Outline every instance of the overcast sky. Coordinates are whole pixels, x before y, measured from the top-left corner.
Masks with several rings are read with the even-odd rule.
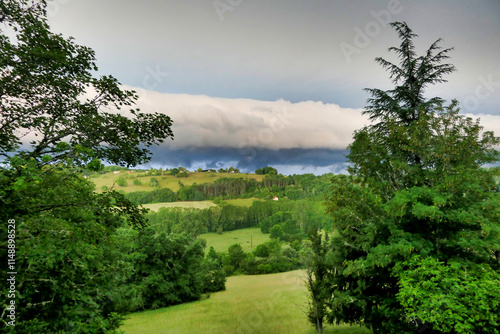
[[[78,43],[95,49],[100,74],[111,74],[128,88],[136,89],[141,97],[137,105],[144,111],[156,111],[170,115],[174,121],[175,140],[155,149],[152,165],[170,167],[181,165],[193,168],[237,166],[248,172],[267,164],[277,166],[284,173],[345,171],[345,149],[352,139],[352,132],[368,123],[361,113],[368,96],[362,88],[391,88],[388,75],[373,59],[378,56],[393,60],[386,48],[400,44],[396,35],[386,22],[405,21],[419,37],[416,41],[418,51],[423,52],[436,39],[443,38],[442,47],[454,47],[450,62],[457,66],[457,72],[447,76],[448,82],[428,89],[428,96],[440,96],[448,100],[455,98],[461,102],[463,113],[480,116],[486,128],[500,133],[500,0],[442,0],[360,1],[294,0],[261,1],[257,0],[215,0],[201,1],[177,0],[135,1],[113,0],[56,0],[49,4],[49,22],[53,31],[74,37]]]

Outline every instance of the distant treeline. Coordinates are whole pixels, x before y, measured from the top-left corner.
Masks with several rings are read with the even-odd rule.
[[[324,208],[322,204],[322,196],[294,201],[290,200],[274,201],[254,201],[250,208],[231,205],[225,205],[203,209],[181,208],[162,208],[157,212],[152,212],[146,215],[151,225],[159,231],[167,233],[186,233],[194,237],[207,232],[221,232],[251,227],[260,227],[263,233],[271,233],[274,226],[279,225],[282,231],[281,240],[291,241],[295,238],[302,239],[309,226],[320,226],[331,230],[332,226],[331,219],[324,214]]]
[[[320,176],[316,176],[312,174],[305,174],[301,175],[294,175],[286,177],[282,175],[267,175],[261,182],[255,179],[233,178],[222,178],[217,180],[212,183],[196,184],[185,186],[181,183],[181,187],[177,193],[167,188],[157,188],[152,191],[141,191],[128,193],[125,197],[138,204],[155,203],[181,201],[196,201],[220,199],[224,199],[247,198],[254,197],[262,199],[268,199],[274,196],[293,200],[297,200],[312,197],[326,193],[329,187],[329,182],[334,175],[332,174],[325,174]]]

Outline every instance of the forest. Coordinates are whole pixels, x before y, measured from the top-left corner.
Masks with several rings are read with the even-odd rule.
[[[256,169],[255,178],[225,177],[206,183],[185,185],[190,176],[184,168],[175,168],[178,190],[160,187],[161,174],[144,178],[152,190],[125,192],[116,187],[98,189],[87,175],[101,173],[111,166],[133,168],[151,161],[152,147],[174,138],[172,118],[160,113],[144,113],[135,107],[137,92],[124,89],[116,78],[106,75],[97,77],[95,51],[51,31],[47,21],[47,1],[9,0],[0,2],[0,99],[0,218],[3,222],[0,250],[3,260],[1,297],[1,333],[120,333],[127,314],[205,299],[225,289],[228,276],[271,274],[301,269],[306,278],[307,318],[312,329],[323,333],[325,325],[362,325],[374,333],[500,333],[500,216],[499,169],[490,167],[498,163],[500,138],[460,112],[459,102],[424,95],[426,87],[447,81],[443,78],[457,69],[447,62],[451,48],[442,48],[439,38],[419,57],[414,46],[415,33],[403,21],[391,24],[402,44],[390,48],[400,63],[395,64],[380,57],[375,61],[389,72],[393,89],[367,88],[370,97],[364,110],[372,123],[355,131],[348,149],[348,175],[282,175],[270,165]],[[270,237],[247,253],[237,242],[221,253],[207,246],[201,235],[210,232],[219,234],[254,227]],[[153,213],[140,205],[178,201],[209,201],[218,205],[206,209],[162,208]],[[248,207],[226,204],[227,200],[256,198]]]

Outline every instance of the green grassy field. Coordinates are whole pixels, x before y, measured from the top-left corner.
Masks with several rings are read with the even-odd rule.
[[[210,298],[195,302],[149,311],[131,314],[121,329],[127,334],[169,334],[198,333],[263,334],[284,333],[311,334],[315,333],[314,328],[308,324],[304,311],[306,306],[307,296],[303,281],[304,271],[299,270],[285,273],[251,276],[239,276],[229,277],[226,286],[227,290],[211,294]],[[341,326],[330,325],[325,327],[325,333],[334,334],[367,334],[371,332],[366,329],[359,327]]]
[[[263,200],[253,197],[252,198],[238,199],[230,199],[222,201],[224,202],[231,205],[238,206],[250,207],[254,201],[261,201]]]
[[[206,209],[212,206],[218,206],[210,201],[180,201],[178,202],[167,202],[163,203],[143,204],[142,206],[150,209],[153,211],[158,211],[160,208],[165,207],[170,208],[174,207],[189,208]]]
[[[256,246],[265,242],[269,240],[269,234],[263,234],[260,230],[260,228],[248,228],[232,231],[223,232],[222,234],[212,233],[201,234],[199,238],[207,240],[207,251],[212,245],[216,251],[219,252],[227,251],[228,247],[236,243],[240,244],[245,252],[251,252]]]
[[[237,173],[233,174],[227,173],[189,173],[188,178],[177,178],[171,175],[157,176],[146,175],[146,172],[134,172],[130,173],[123,171],[118,174],[110,173],[102,174],[96,177],[89,178],[96,184],[96,191],[100,192],[102,186],[106,186],[110,188],[114,186],[114,190],[122,190],[126,193],[136,191],[150,191],[154,189],[148,185],[152,177],[157,179],[161,187],[167,187],[174,191],[178,191],[180,188],[179,181],[185,185],[191,185],[195,183],[199,184],[208,183],[212,183],[216,180],[222,178],[253,178],[260,181],[264,178],[264,175],[249,174],[243,173]],[[115,181],[121,176],[125,177],[128,183],[128,186],[118,186]],[[133,184],[133,179],[135,178],[141,181],[142,185],[137,185]]]

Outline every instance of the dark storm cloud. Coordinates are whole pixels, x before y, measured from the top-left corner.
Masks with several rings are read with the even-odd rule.
[[[321,149],[280,149],[276,150],[266,149],[257,149],[255,155],[244,155],[238,148],[218,147],[190,147],[182,149],[173,149],[164,146],[151,148],[154,158],[148,166],[168,168],[182,166],[192,170],[199,168],[206,169],[211,168],[218,169],[232,166],[240,169],[244,172],[252,172],[261,167],[268,166],[290,166],[289,170],[309,170],[312,168],[326,168],[333,172],[344,170],[346,165],[345,150]]]

